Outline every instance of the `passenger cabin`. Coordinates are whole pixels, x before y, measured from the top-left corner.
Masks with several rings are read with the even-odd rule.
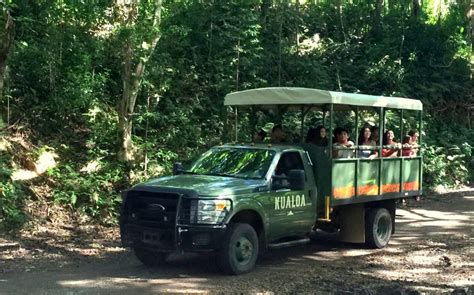
[[[319,147],[310,143],[298,143],[308,154],[313,164],[313,168],[316,179],[318,198],[317,210],[319,220],[330,220],[331,207],[414,196],[422,195],[422,151],[419,147],[417,155],[408,157],[401,156],[388,158],[381,157],[383,148],[394,148],[381,145],[384,131],[386,130],[387,112],[391,112],[392,118],[398,116],[397,129],[400,133],[395,136],[401,140],[409,128],[404,128],[407,115],[415,115],[411,129],[416,129],[419,135],[417,146],[421,145],[422,125],[422,104],[419,100],[397,97],[390,97],[338,92],[314,89],[300,88],[273,87],[248,90],[231,93],[226,96],[224,104],[235,108],[236,129],[237,127],[238,113],[237,109],[246,109],[251,111],[276,109],[295,110],[301,112],[301,138],[303,138],[305,126],[305,116],[311,111],[317,111],[322,112],[323,122],[329,137],[338,125],[335,114],[339,112],[352,112],[353,124],[355,131],[352,138],[356,145],[352,149],[355,155],[363,148],[357,145],[359,130],[365,120],[360,116],[372,112],[377,118],[379,129],[378,146],[374,147],[379,156],[373,159],[363,158],[358,157],[337,159],[333,157],[333,144],[331,139],[327,147]]]

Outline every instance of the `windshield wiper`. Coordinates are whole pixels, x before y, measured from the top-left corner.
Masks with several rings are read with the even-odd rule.
[[[198,173],[190,171],[185,171],[181,172],[184,174],[188,174],[197,175]]]
[[[262,177],[258,177],[240,176],[235,174],[227,173],[198,173],[190,171],[185,171],[182,173],[187,174],[199,175],[214,176],[227,177],[245,179],[262,179]]]
[[[235,175],[234,174],[226,173],[225,173],[203,173],[202,175],[214,176],[229,177],[239,177]]]

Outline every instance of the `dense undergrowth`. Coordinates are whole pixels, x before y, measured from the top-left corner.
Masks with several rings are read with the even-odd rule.
[[[118,160],[119,145],[117,103],[123,92],[121,44],[129,27],[120,27],[109,4],[102,2],[92,6],[82,1],[66,4],[61,1],[6,1],[0,8],[10,10],[16,26],[15,43],[9,55],[4,95],[0,100],[3,121],[10,119],[9,124],[0,124],[3,140],[15,145],[15,136],[20,135],[31,144],[14,149],[0,148],[0,222],[8,227],[21,226],[25,220],[37,218],[25,209],[31,201],[57,204],[106,224],[115,223],[120,201],[120,191],[142,180],[170,172],[174,161],[191,159],[209,147],[232,139],[233,113],[223,105],[223,97],[230,91],[271,86],[306,87],[369,94],[408,97],[422,100],[425,112],[423,133],[424,163],[424,189],[433,189],[440,185],[451,186],[471,184],[474,180],[473,145],[474,132],[469,127],[468,114],[473,92],[468,11],[469,1],[446,4],[436,1],[423,1],[422,7],[412,6],[418,1],[390,1],[382,7],[366,1],[318,1],[314,3],[258,1],[231,1],[215,4],[192,1],[177,3],[165,2],[158,46],[148,62],[132,117],[135,154],[133,163],[124,164]],[[33,169],[26,162],[36,162],[46,151],[54,155],[54,164],[31,180],[12,180],[12,173],[19,169]],[[295,120],[271,113],[268,119],[274,122],[284,122],[288,128],[299,125]],[[150,46],[139,38],[144,31],[138,25],[134,41],[139,48]],[[140,12],[151,11],[147,1],[132,1],[140,4]],[[244,128],[240,130],[247,135],[252,131]],[[415,127],[407,121],[406,129]],[[32,193],[32,187],[42,188]]]

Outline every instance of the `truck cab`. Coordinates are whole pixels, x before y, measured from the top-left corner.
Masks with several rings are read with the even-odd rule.
[[[137,257],[144,263],[153,265],[161,263],[170,252],[218,252],[219,265],[224,272],[238,274],[252,269],[259,252],[270,244],[291,238],[295,239],[304,237],[311,231],[316,220],[317,191],[311,159],[305,150],[297,146],[263,144],[243,145],[230,144],[214,147],[205,153],[186,170],[176,170],[176,175],[154,179],[134,187],[126,193],[120,221],[123,245],[133,247]]]

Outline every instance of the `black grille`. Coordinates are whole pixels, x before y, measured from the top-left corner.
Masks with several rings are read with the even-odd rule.
[[[160,228],[165,229],[174,227],[176,223],[176,217],[179,198],[179,194],[171,193],[148,192],[144,191],[134,191],[127,199],[127,213],[129,221],[132,223],[154,228]]]
[[[194,202],[196,202],[196,200],[188,199],[183,198],[181,203],[181,207],[179,216],[179,220],[178,223],[181,224],[190,224],[193,219],[192,213],[193,215],[193,210],[191,210],[193,201]]]

